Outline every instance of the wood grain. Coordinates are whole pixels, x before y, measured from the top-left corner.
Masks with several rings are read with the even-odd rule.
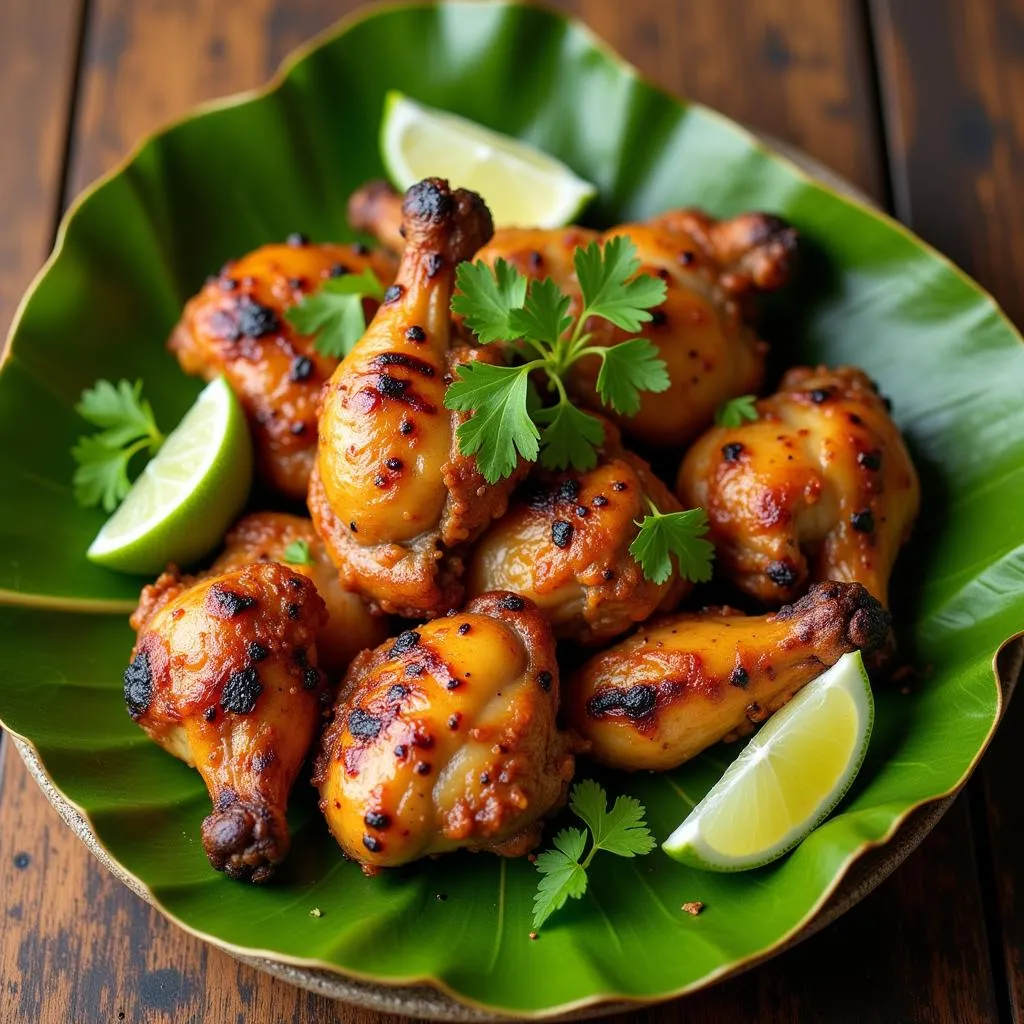
[[[0,21],[0,81],[0,123],[5,153],[0,163],[0,339],[4,338],[18,299],[47,254],[55,227],[62,180],[64,152],[81,14],[81,0],[4,0]]]
[[[105,873],[62,825],[11,750],[0,800],[0,1017],[51,1024],[67,1021],[342,1021],[382,1024],[387,1018],[331,1003],[258,973],[179,931]],[[618,1022],[728,1024],[742,1019],[778,1024],[794,1021],[890,1021],[987,1022],[996,1018],[966,809],[959,801],[919,851],[876,893],[820,936],[757,970],[682,1002],[619,1018]],[[842,0],[717,0],[562,0],[556,5],[580,14],[655,81],[807,149],[882,201],[887,193],[883,154],[875,117],[867,34],[859,4]],[[355,5],[327,0],[93,0],[70,179],[76,190],[120,159],[136,138],[205,98],[259,84],[289,49]]]
[[[947,253],[992,292],[1018,326],[1024,326],[1024,98],[1024,3],[1019,0],[973,0],[968,4],[945,0],[925,6],[879,0],[873,9],[880,70],[885,89],[885,111],[897,213],[921,235]],[[1024,891],[1020,888],[1024,861],[1024,827],[1020,812],[1020,744],[1024,729],[1024,708],[1019,697],[1010,710],[983,765],[977,801],[982,808],[980,843],[992,850],[993,887],[999,909],[990,922],[1001,983],[1006,985],[1005,1002],[1015,1021],[1024,1020]]]

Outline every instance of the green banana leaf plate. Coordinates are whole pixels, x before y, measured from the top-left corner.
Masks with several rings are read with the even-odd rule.
[[[1024,620],[1024,344],[992,299],[951,264],[893,221],[826,187],[722,117],[657,91],[578,24],[545,10],[503,2],[383,7],[345,23],[290,62],[266,90],[210,106],[146,141],[128,161],[78,200],[62,225],[55,252],[20,308],[0,377],[0,714],[52,794],[118,873],[180,925],[238,954],[270,961],[298,981],[389,1008],[470,1019],[487,1012],[525,1018],[594,1010],[598,1003],[658,1000],[692,990],[776,951],[809,926],[859,856],[891,839],[913,810],[953,794],[975,766],[998,722],[1013,672],[993,673],[995,653]],[[600,186],[587,220],[605,225],[680,206],[699,205],[720,216],[761,208],[792,220],[808,244],[800,285],[767,313],[778,366],[807,361],[861,364],[891,396],[923,479],[923,512],[895,579],[893,601],[903,652],[927,671],[908,689],[878,687],[876,725],[865,767],[838,812],[785,859],[755,872],[721,876],[691,871],[657,852],[643,859],[595,861],[589,893],[552,919],[537,942],[528,938],[536,871],[527,861],[458,854],[367,879],[341,857],[316,811],[311,788],[299,784],[292,806],[293,852],[279,879],[264,888],[237,884],[210,870],[197,835],[208,801],[199,776],[152,744],[124,713],[120,677],[134,638],[126,622],[141,582],[88,564],[83,554],[104,516],[75,506],[69,451],[82,428],[73,407],[81,390],[99,377],[142,379],[161,423],[174,423],[199,391],[163,347],[184,301],[226,259],[297,230],[317,240],[347,240],[346,198],[362,181],[382,173],[376,137],[384,96],[389,87],[530,141]],[[721,773],[736,748],[720,747],[669,775],[599,776],[609,789],[637,795],[658,838],[665,838]],[[432,1002],[389,1001],[381,985],[443,992]],[[680,911],[688,899],[707,904],[699,918]]]

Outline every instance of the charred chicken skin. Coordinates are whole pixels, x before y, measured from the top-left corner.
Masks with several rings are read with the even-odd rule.
[[[285,513],[257,512],[246,516],[234,525],[225,540],[225,548],[208,572],[215,576],[253,563],[278,562],[309,578],[325,603],[328,616],[327,622],[317,635],[316,642],[319,666],[333,679],[338,680],[358,652],[378,646],[387,636],[389,623],[386,617],[372,614],[363,599],[342,587],[338,574],[309,519]],[[289,546],[304,543],[308,561],[290,562],[285,556]]]
[[[576,247],[626,234],[635,244],[642,272],[661,277],[667,285],[667,298],[641,333],[656,346],[673,382],[667,391],[642,393],[640,410],[632,417],[617,417],[618,424],[629,437],[645,443],[669,445],[685,444],[712,423],[715,411],[725,401],[740,394],[756,392],[762,383],[767,346],[746,323],[754,295],[783,287],[791,276],[797,244],[796,231],[774,216],[751,212],[720,222],[697,210],[670,211],[642,223],[622,225],[602,234],[574,226],[563,229],[501,229],[475,256],[490,265],[502,257],[532,279],[553,278],[572,299],[571,314],[579,314],[580,297],[572,259]],[[385,245],[399,252],[404,240],[398,228],[399,197],[379,181],[356,192],[349,202],[349,218],[355,227],[374,233]],[[599,401],[595,388],[600,362],[594,358],[582,360],[571,370],[570,386],[580,402],[614,417]],[[594,319],[587,327],[593,331],[591,344],[610,346],[632,337],[606,321]]]
[[[728,609],[666,617],[588,661],[571,681],[567,696],[569,724],[590,743],[593,757],[615,768],[667,770],[685,762],[720,740],[741,735],[779,709],[800,689],[846,653],[858,649],[869,655],[880,649],[889,632],[889,615],[861,584],[832,582],[813,585],[805,597],[771,615],[749,617]]]
[[[308,499],[313,521],[346,585],[384,611],[419,619],[439,614],[461,603],[462,549],[503,513],[520,473],[489,486],[477,469],[476,458],[460,455],[455,430],[465,417],[444,409],[444,394],[458,364],[471,359],[498,360],[495,348],[473,349],[455,342],[449,312],[456,265],[476,252],[492,234],[491,215],[475,193],[450,189],[442,179],[428,179],[410,188],[403,206],[406,243],[397,279],[364,336],[331,377],[319,421],[320,441]]]
[[[680,468],[677,491],[682,501],[706,508],[719,563],[731,580],[745,592],[770,605],[792,600],[805,591],[809,580],[856,581],[887,605],[889,578],[901,545],[907,540],[920,503],[918,476],[884,399],[862,371],[847,367],[833,369],[794,368],[784,376],[779,392],[757,403],[758,419],[735,428],[713,427],[691,447]]]
[[[548,624],[531,603],[512,593],[491,593],[472,599],[463,612],[431,621],[357,657],[343,683],[315,765],[314,780],[330,830],[347,856],[359,862],[367,874],[461,847],[512,856],[524,855],[540,841],[541,819],[563,803],[573,773],[575,741],[556,727],[559,681],[554,641]]]
[[[325,606],[308,577],[269,561],[192,583],[168,572],[145,590],[131,622],[139,634],[125,678],[124,694],[130,715],[157,743],[198,770],[210,793],[214,811],[202,822],[202,841],[211,865],[233,878],[267,881],[290,848],[286,812],[288,795],[313,742],[329,694],[317,662],[315,638],[326,622]]]
[[[339,362],[316,351],[312,338],[297,334],[284,313],[330,278],[371,269],[385,285],[391,282],[397,264],[387,252],[370,253],[362,246],[309,244],[302,236],[292,236],[287,244],[266,245],[227,265],[188,302],[168,344],[186,373],[210,380],[223,372],[247,413],[256,448],[258,470],[266,483],[289,498],[304,501],[315,451],[317,431],[317,409],[321,388]],[[366,298],[364,311],[371,317],[378,303]]]
[[[637,522],[649,513],[648,498],[664,513],[679,511],[679,504],[645,461],[622,448],[616,427],[605,422],[605,439],[596,468],[586,472],[536,471],[516,495],[507,513],[490,527],[474,548],[467,572],[467,589],[470,596],[490,590],[511,590],[531,599],[550,620],[556,636],[593,644],[619,635],[657,610],[672,608],[689,588],[675,573],[663,585],[648,581],[628,548],[638,534]]]

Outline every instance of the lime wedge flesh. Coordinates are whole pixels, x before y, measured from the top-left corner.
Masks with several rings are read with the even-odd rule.
[[[847,654],[798,693],[765,724],[697,806],[662,845],[667,854],[691,866],[714,871],[737,871],[764,865],[796,846],[833,811],[855,778],[867,750],[874,716],[873,693],[859,652]]]
[[[572,221],[596,192],[595,186],[579,178],[563,163],[523,142],[491,130],[459,116],[418,104],[401,93],[393,90],[387,95],[380,135],[381,154],[392,182],[403,191],[427,176],[445,177],[453,187],[464,187],[479,193],[487,202],[497,227],[514,226],[560,227]]]
[[[247,499],[253,472],[252,446],[246,419],[236,397],[222,376],[207,385],[174,431],[170,433],[156,456],[148,463],[117,510],[108,519],[88,549],[87,556],[93,562],[125,573],[152,574],[163,570],[169,561],[184,566],[196,561],[216,547]]]

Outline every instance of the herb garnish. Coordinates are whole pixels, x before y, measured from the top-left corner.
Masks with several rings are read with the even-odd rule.
[[[672,572],[672,556],[677,560],[680,575],[694,582],[705,582],[711,579],[715,551],[712,543],[704,538],[709,528],[707,515],[703,507],[669,513],[661,513],[652,502],[648,501],[652,513],[638,523],[640,531],[629,547],[629,552],[641,566],[646,578],[658,584],[668,580]]]
[[[534,899],[533,928],[537,929],[571,897],[579,900],[585,892],[588,881],[587,870],[599,849],[628,858],[649,853],[657,845],[645,822],[645,808],[634,797],[618,796],[609,811],[605,790],[593,780],[583,780],[575,785],[571,793],[570,808],[588,827],[593,844],[584,857],[588,834],[579,828],[562,829],[553,839],[554,849],[545,851],[537,857],[536,866],[542,876]]]
[[[753,421],[758,420],[758,413],[755,406],[756,396],[748,394],[736,397],[722,404],[715,413],[715,425],[731,428],[739,427],[744,420]]]
[[[314,560],[311,555],[309,543],[303,539],[298,539],[289,543],[284,549],[282,553],[282,557],[284,561],[290,564],[305,565],[313,564]]]
[[[360,274],[350,274],[326,280],[316,292],[304,297],[300,303],[285,312],[285,319],[303,335],[315,335],[314,348],[325,356],[339,358],[346,356],[367,330],[362,301],[365,296],[382,301],[384,294],[383,284],[368,266]]]
[[[150,456],[156,454],[165,438],[158,428],[149,402],[141,397],[142,381],[132,384],[122,378],[116,385],[102,378],[89,389],[84,390],[75,409],[83,419],[101,429],[95,433],[81,436],[71,452],[77,466],[73,475],[74,497],[83,508],[101,505],[106,512],[112,512],[132,488],[127,471],[133,455],[144,451]]]

